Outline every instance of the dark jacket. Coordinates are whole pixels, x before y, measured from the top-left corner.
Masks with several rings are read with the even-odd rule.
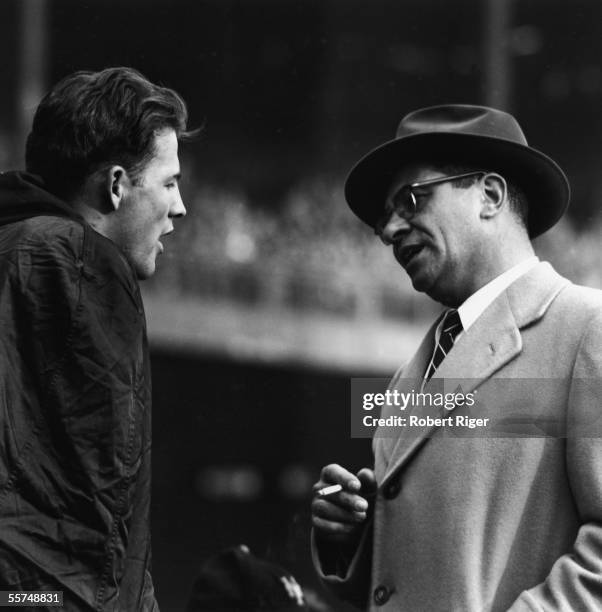
[[[65,610],[102,610],[119,611],[157,610],[150,573],[150,540],[149,525],[151,424],[149,364],[144,312],[135,273],[118,248],[92,229],[65,204],[45,191],[35,177],[22,173],[0,174],[0,590],[63,590]]]

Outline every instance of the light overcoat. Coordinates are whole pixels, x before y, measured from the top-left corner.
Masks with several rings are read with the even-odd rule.
[[[345,571],[325,576],[315,544],[314,561],[323,580],[338,594],[374,611],[419,612],[581,612],[602,610],[602,460],[600,379],[602,371],[602,292],[574,285],[557,274],[548,263],[540,263],[506,289],[459,339],[432,379],[433,386],[453,378],[465,380],[463,392],[490,393],[500,381],[525,380],[506,384],[493,413],[508,418],[504,435],[458,437],[446,427],[431,427],[419,434],[404,432],[393,437],[379,430],[373,441],[378,492],[373,518],[364,533],[358,551]],[[433,348],[435,325],[430,330],[411,362],[397,373],[389,386],[407,392],[411,380],[422,377]],[[449,416],[462,415],[468,407],[455,407]],[[541,425],[529,430],[530,422]],[[525,388],[532,390],[526,401]]]

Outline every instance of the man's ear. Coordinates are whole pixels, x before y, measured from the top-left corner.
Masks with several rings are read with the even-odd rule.
[[[110,202],[111,206],[114,211],[118,210],[120,206],[126,190],[129,184],[129,178],[125,169],[121,166],[115,165],[107,169],[105,175],[105,192]]]
[[[507,199],[507,185],[505,179],[498,174],[492,172],[485,175],[482,180],[482,197],[481,218],[493,218],[501,211]]]

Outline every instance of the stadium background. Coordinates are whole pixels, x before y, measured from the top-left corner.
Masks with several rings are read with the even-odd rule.
[[[22,152],[33,109],[48,86],[74,70],[130,64],[154,80],[177,89],[188,102],[192,126],[204,125],[203,138],[182,148],[183,191],[189,215],[167,242],[157,275],[144,285],[154,376],[154,469],[153,512],[154,578],[162,610],[181,610],[199,563],[221,548],[244,542],[259,555],[287,566],[306,587],[325,597],[311,572],[307,540],[310,488],[322,465],[335,460],[356,469],[371,462],[368,442],[350,439],[348,420],[350,375],[390,375],[411,353],[439,307],[413,291],[389,252],[346,210],[341,186],[348,166],[369,149],[392,137],[401,115],[418,107],[447,102],[486,103],[512,111],[519,119],[531,144],[550,154],[568,173],[574,193],[567,220],[537,241],[537,252],[574,281],[602,287],[599,201],[602,194],[602,41],[596,24],[602,23],[602,4],[595,0],[362,0],[2,0],[0,12],[0,168],[22,168]]]

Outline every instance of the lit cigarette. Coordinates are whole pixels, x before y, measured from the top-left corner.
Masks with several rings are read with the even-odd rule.
[[[336,485],[331,485],[318,490],[317,493],[318,496],[327,496],[333,494],[334,494],[343,490],[343,487],[339,484],[334,484]]]

